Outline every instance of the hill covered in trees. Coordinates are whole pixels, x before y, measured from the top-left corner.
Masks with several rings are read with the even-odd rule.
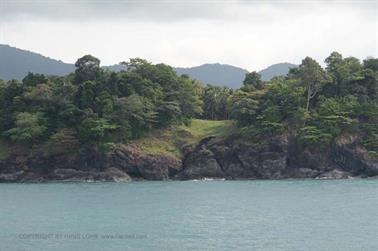
[[[230,87],[235,89],[239,88],[243,85],[243,81],[248,70],[241,68],[230,65],[222,64],[205,64],[200,66],[185,68],[175,68],[175,71],[179,74],[188,74],[191,78],[196,79],[206,84],[211,84],[213,85]],[[290,68],[294,68],[298,66],[293,64],[287,63],[280,63],[278,64],[274,64],[258,72],[260,74],[263,81],[267,81],[271,80],[274,76],[283,76],[288,73]]]
[[[5,79],[3,80],[17,79],[21,80],[23,78],[30,72],[45,74],[50,75],[55,75],[62,76],[73,72],[75,68],[74,65],[65,63],[60,61],[43,56],[43,55],[9,46],[8,45],[0,44],[0,78]]]
[[[287,75],[287,74],[291,68],[295,68],[299,66],[294,64],[288,63],[277,63],[279,64],[274,64],[258,72],[260,73],[262,81],[269,81],[274,77],[279,76],[283,76]]]
[[[276,77],[269,81],[263,81],[257,72],[246,73],[241,89],[205,85],[184,75],[177,75],[173,68],[164,64],[153,64],[138,58],[126,62],[127,70],[116,72],[101,68],[99,60],[89,54],[77,60],[74,72],[64,76],[47,76],[30,72],[23,80],[0,81],[0,133],[2,149],[19,149],[1,153],[0,170],[12,167],[22,173],[31,166],[58,166],[64,163],[70,163],[67,156],[77,156],[73,165],[88,167],[88,162],[101,169],[105,166],[116,166],[132,176],[155,179],[174,177],[185,178],[208,177],[255,178],[314,177],[339,167],[355,175],[378,175],[378,71],[378,59],[370,58],[360,62],[357,58],[345,57],[335,52],[325,59],[326,69],[322,68],[313,58],[306,57],[298,68],[292,68],[286,76]],[[146,155],[135,148],[132,142],[148,149],[163,146],[165,138],[169,142],[164,152],[181,153],[175,157]],[[202,137],[195,141],[190,141],[193,129],[171,129],[190,126],[194,118],[203,121],[234,121],[230,124],[221,122],[218,133],[214,128],[217,124],[202,122],[195,129]],[[160,132],[155,145],[145,147],[152,132]],[[182,165],[177,156],[185,156]],[[240,169],[232,171],[226,169],[232,166]],[[99,159],[94,163],[84,159]],[[30,159],[20,164],[19,159]],[[162,136],[170,130],[169,136]],[[15,157],[21,153],[24,157]]]
[[[244,69],[237,67],[229,65],[223,64],[206,64],[194,67],[184,68],[175,68],[175,71],[179,74],[185,74],[189,76],[194,79],[198,80],[206,84],[211,84],[219,86],[225,86],[233,88],[239,88],[242,84],[245,74],[249,72]]]

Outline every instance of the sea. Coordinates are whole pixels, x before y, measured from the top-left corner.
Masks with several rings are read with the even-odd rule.
[[[96,251],[159,250],[176,251],[185,250],[304,251],[378,251],[378,179],[347,179],[345,180],[252,180],[236,181],[214,180],[182,181],[141,181],[121,183],[102,182],[84,183],[34,183],[0,184],[0,251]]]

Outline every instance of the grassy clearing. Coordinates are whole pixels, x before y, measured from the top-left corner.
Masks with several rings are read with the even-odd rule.
[[[198,138],[200,139],[205,137],[212,136],[223,137],[235,132],[236,128],[234,122],[230,120],[226,120],[218,121],[207,120],[193,119],[190,126],[186,128],[188,128],[190,132]]]
[[[133,142],[137,144],[142,150],[148,153],[161,154],[170,154],[179,157],[183,156],[181,150],[185,145],[198,143],[203,138],[210,136],[223,137],[227,136],[236,131],[236,128],[233,121],[226,120],[224,121],[216,121],[193,119],[190,126],[172,126],[166,129],[153,130],[146,135],[144,137]]]

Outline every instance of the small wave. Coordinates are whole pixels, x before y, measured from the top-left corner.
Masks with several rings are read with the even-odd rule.
[[[223,181],[227,179],[223,178],[203,178],[201,179],[193,179],[189,181]]]

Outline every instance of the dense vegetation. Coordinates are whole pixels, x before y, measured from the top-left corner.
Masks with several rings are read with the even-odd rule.
[[[127,62],[129,70],[117,73],[104,70],[100,68],[100,61],[95,57],[88,55],[77,60],[75,73],[69,75],[65,77],[47,77],[43,75],[30,73],[20,82],[13,80],[6,83],[2,82],[0,86],[0,128],[1,136],[13,141],[31,145],[45,144],[50,151],[58,152],[74,150],[85,144],[96,144],[104,146],[110,143],[125,142],[139,137],[146,131],[154,127],[164,127],[174,123],[189,123],[191,118],[198,116],[202,113],[202,105],[199,94],[199,84],[185,76],[177,76],[171,67],[163,64],[153,65],[141,59],[133,59]]]
[[[303,144],[318,147],[328,146],[335,138],[343,132],[358,135],[364,145],[370,150],[372,154],[376,154],[378,149],[378,59],[365,59],[362,64],[358,59],[352,57],[344,58],[338,52],[334,52],[325,60],[326,66],[325,70],[313,59],[306,57],[298,68],[293,68],[286,77],[277,77],[266,83],[261,83],[259,76],[255,73],[248,74],[244,83],[244,87],[239,90],[231,97],[230,116],[235,119],[248,135],[266,135],[285,132],[299,139]]]
[[[171,67],[163,64],[154,65],[142,59],[134,59],[123,63],[127,65],[128,71],[113,72],[100,68],[100,61],[95,57],[87,55],[77,60],[75,72],[64,77],[48,76],[30,73],[20,82],[16,80],[5,82],[0,80],[0,133],[2,138],[9,142],[18,142],[27,146],[42,146],[51,153],[66,153],[77,150],[84,145],[112,146],[114,143],[125,142],[138,138],[155,128],[166,128],[172,125],[189,125],[193,117],[211,120],[235,120],[240,128],[240,132],[249,136],[258,137],[281,133],[288,133],[297,138],[304,144],[319,146],[328,146],[341,132],[350,132],[359,135],[363,144],[374,154],[378,151],[378,59],[367,59],[362,62],[352,57],[344,58],[335,51],[325,61],[325,70],[314,60],[308,57],[304,59],[299,67],[291,69],[287,76],[274,78],[268,82],[262,81],[260,75],[255,72],[247,73],[242,88],[237,90],[224,87],[204,86],[185,75],[178,76]]]

